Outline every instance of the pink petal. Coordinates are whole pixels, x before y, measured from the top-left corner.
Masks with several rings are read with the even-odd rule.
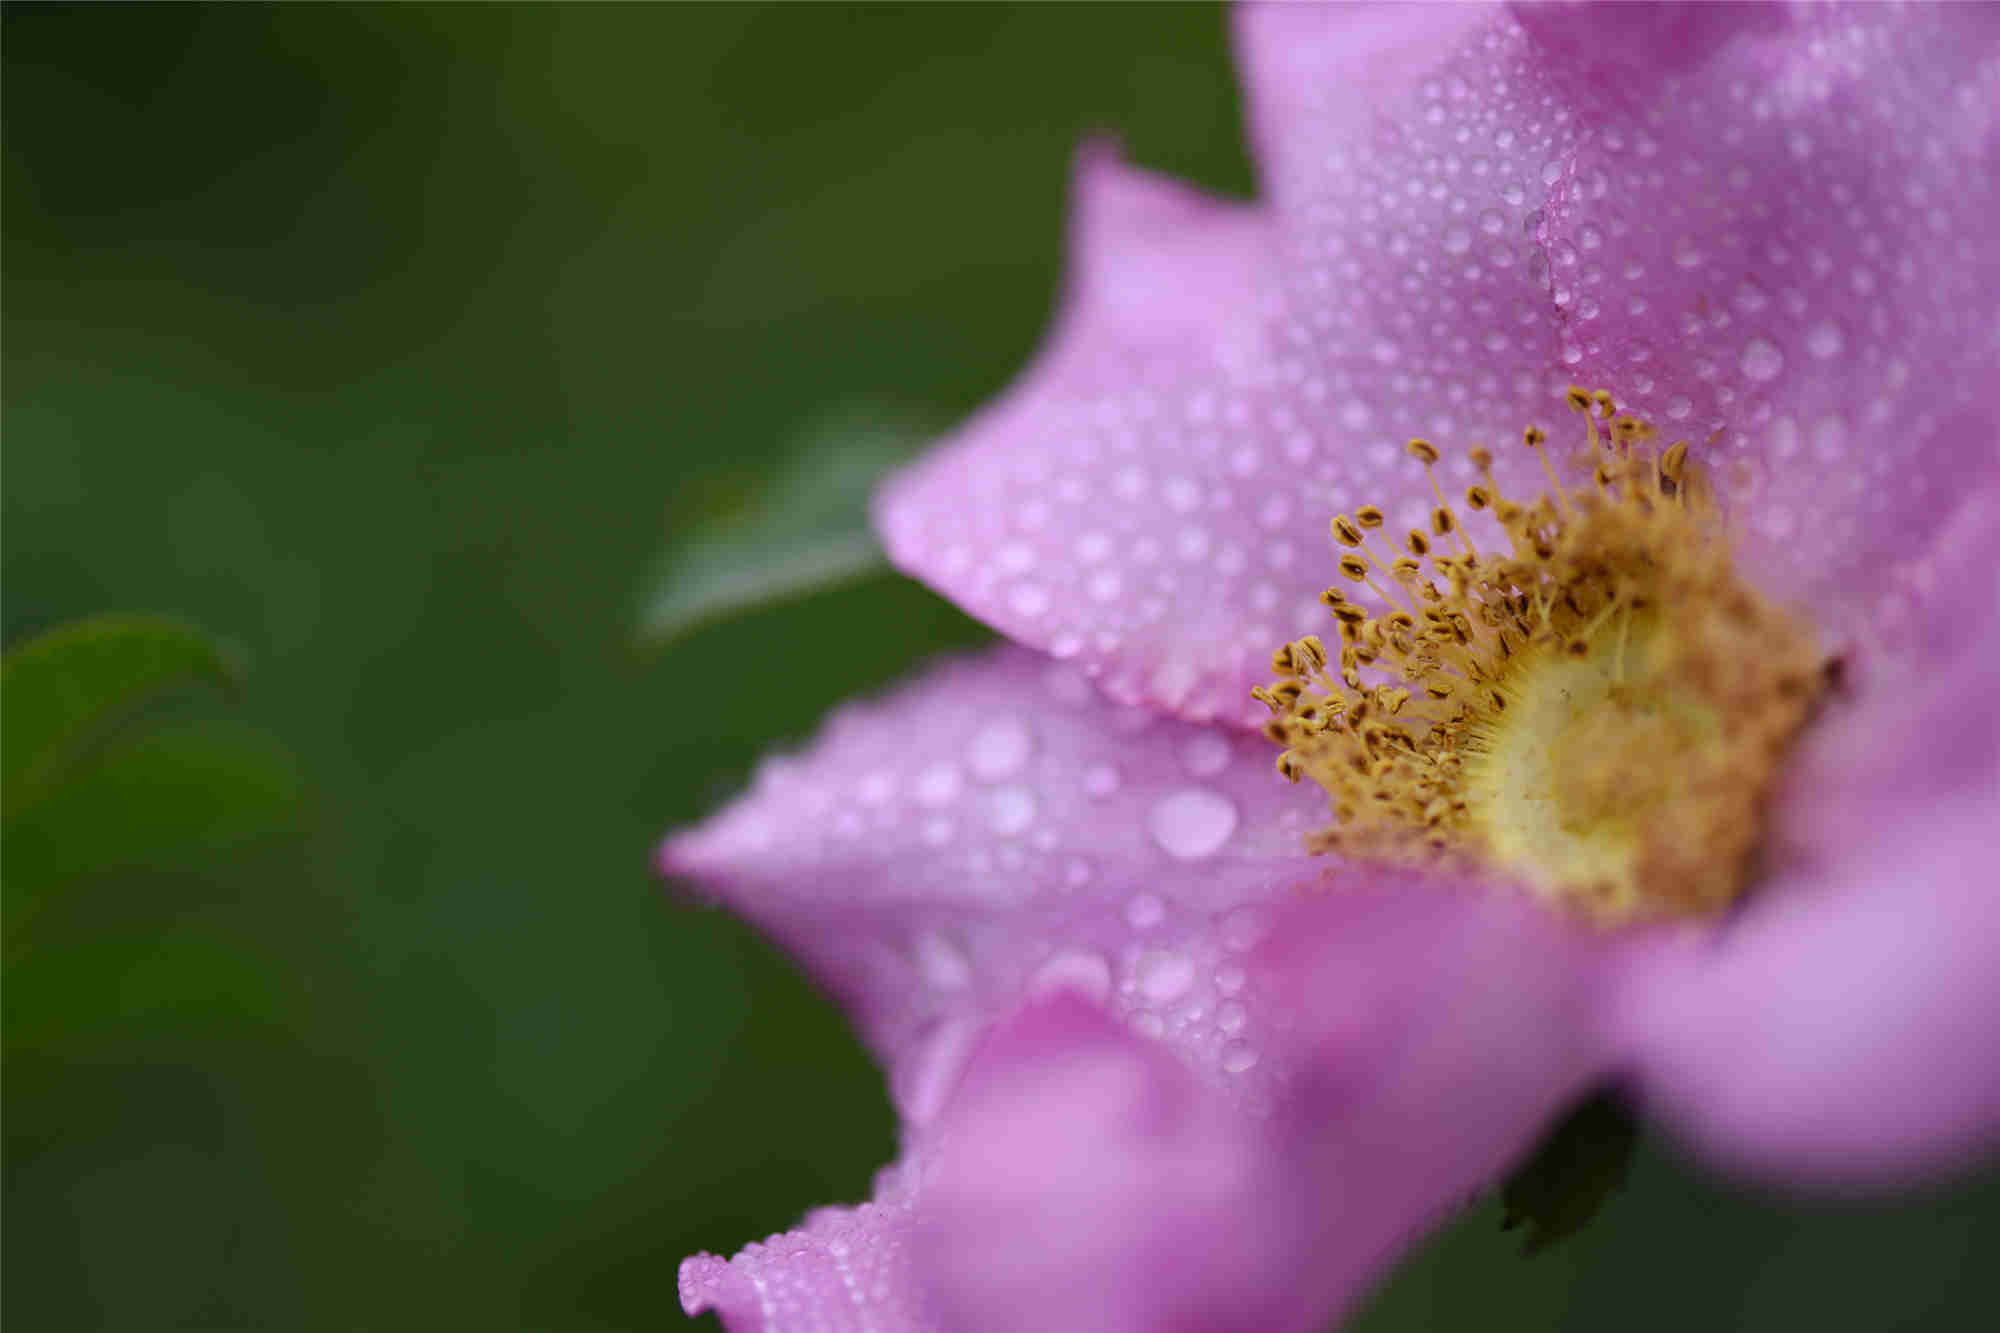
[[[882,700],[844,707],[801,757],[768,761],[748,793],[712,820],[665,843],[660,864],[770,931],[841,999],[884,1060],[905,1120],[924,1125],[937,1114],[985,1025],[1035,994],[1068,988],[1102,1001],[1141,1030],[1159,1033],[1194,1066],[1216,1071],[1260,1031],[1230,993],[1244,984],[1239,955],[1259,936],[1262,910],[1324,880],[1327,862],[1303,855],[1302,834],[1324,820],[1324,795],[1276,775],[1273,747],[1262,738],[1170,721],[1107,702],[1072,668],[1022,650],[1008,648],[934,669]]]
[[[1541,9],[1276,7],[1245,10],[1239,27],[1253,129],[1272,212],[1224,208],[1088,153],[1079,174],[1078,275],[1049,348],[1011,392],[882,494],[877,519],[895,561],[1011,635],[1100,672],[1110,691],[1197,718],[1241,719],[1270,647],[1324,620],[1310,600],[1331,573],[1323,524],[1333,510],[1381,502],[1397,531],[1422,521],[1429,493],[1398,450],[1414,434],[1451,446],[1441,480],[1460,490],[1464,444],[1508,441],[1531,419],[1563,429],[1557,394],[1571,379],[1608,387],[1687,434],[1720,463],[1761,569],[1818,603],[1830,631],[1849,632],[1873,613],[1881,551],[1944,513],[1961,478],[1992,471],[2000,321],[1993,320],[1996,65],[1989,6],[1903,11]],[[1532,491],[1531,460],[1503,449],[1502,482]]]
[[[1524,7],[1520,13],[1555,66],[1573,71],[1561,104],[1581,131],[1574,148],[1549,166],[1561,175],[1543,225],[1565,359],[1580,382],[1609,387],[1695,446],[1739,500],[1750,558],[1791,593],[1814,601],[1829,629],[1850,630],[1871,615],[1889,557],[1929,535],[1974,478],[1994,476],[2000,414],[2000,106],[2000,12],[1987,5],[1925,7]]]
[[[729,1261],[703,1253],[683,1261],[678,1275],[682,1307],[690,1316],[714,1309],[732,1333],[857,1333],[889,1329],[919,1333],[944,1327],[929,1317],[914,1276],[908,1250],[913,1179],[910,1171],[893,1168],[878,1180],[876,1201],[853,1208],[821,1208],[796,1230],[748,1246]]]
[[[941,1129],[937,1165],[927,1184],[913,1252],[946,1327],[997,1330],[1087,1329],[1102,1333],[1313,1327],[1323,1308],[1312,1272],[1315,1205],[1304,1178],[1290,1171],[1272,1120],[1248,1115],[1199,1081],[1161,1045],[1145,1042],[1078,997],[1064,997],[1024,1014],[987,1044]]]
[[[1995,830],[2000,828],[2000,698],[1992,688],[1992,664],[2000,655],[2000,492],[1969,502],[1981,523],[1953,530],[1921,567],[1922,583],[1953,594],[1898,638],[1904,668],[1834,706],[1797,757],[1792,793],[1775,818],[1768,851],[1774,870],[1739,919],[1718,935],[1681,940],[1634,970],[1610,1018],[1665,1109],[1715,1155],[1753,1171],[1838,1182],[1876,1182],[1953,1166],[2000,1143],[2000,1049],[1991,1038],[2000,1014],[2000,898],[1994,895]]]
[[[1607,943],[1514,899],[1400,877],[1366,886],[1338,886],[1321,901],[1295,906],[1253,963],[1253,987],[1285,1025],[1262,1049],[1281,1072],[1253,1106],[1221,1097],[1158,1046],[1138,1043],[1085,1006],[1028,1015],[985,1048],[943,1121],[916,1233],[917,1264],[951,1327],[1135,1330],[1321,1328],[1330,1315],[1350,1307],[1404,1247],[1504,1170],[1602,1063],[1590,1006]]]

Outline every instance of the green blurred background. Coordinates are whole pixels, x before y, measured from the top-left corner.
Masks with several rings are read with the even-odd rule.
[[[170,710],[250,728],[291,752],[299,786],[285,819],[119,868],[114,831],[146,812],[102,805],[107,842],[7,946],[5,1314],[14,1329],[638,1329],[677,1325],[676,1261],[781,1230],[810,1204],[860,1198],[893,1144],[881,1081],[838,1017],[762,942],[720,914],[671,903],[647,870],[655,838],[725,797],[767,745],[804,735],[827,705],[981,633],[933,597],[888,577],[703,630],[651,655],[633,645],[641,576],[673,536],[755,501],[784,451],[833,411],[951,420],[1000,388],[1036,344],[1058,280],[1067,159],[1081,134],[1114,130],[1137,161],[1237,195],[1251,190],[1222,14],[1210,8],[45,8],[5,9],[5,631],[8,643],[100,609],[175,612],[238,644],[251,668],[240,699],[195,695]],[[1630,1186],[1586,1235],[1528,1262],[1483,1207],[1402,1270],[1363,1328],[1980,1327],[1999,1303],[2000,1189],[1991,1176],[1908,1202],[1806,1206],[1742,1192],[1649,1141]],[[761,674],[777,642],[794,670]]]

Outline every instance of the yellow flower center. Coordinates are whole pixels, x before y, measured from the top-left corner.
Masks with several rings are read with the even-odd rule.
[[[1273,658],[1279,680],[1254,692],[1275,714],[1265,731],[1283,747],[1277,766],[1293,782],[1309,777],[1327,791],[1336,822],[1312,836],[1311,846],[1365,861],[1504,871],[1544,897],[1606,923],[1717,910],[1740,894],[1768,791],[1822,684],[1821,662],[1806,628],[1763,598],[1737,575],[1707,486],[1682,441],[1656,453],[1650,423],[1617,411],[1609,393],[1571,389],[1568,401],[1586,428],[1590,485],[1564,489],[1537,427],[1523,435],[1542,463],[1550,488],[1530,505],[1511,502],[1494,482],[1488,450],[1469,451],[1483,480],[1466,491],[1465,505],[1494,519],[1508,553],[1482,552],[1436,481],[1437,448],[1414,439],[1407,450],[1427,471],[1437,503],[1426,530],[1412,531],[1388,563],[1370,545],[1386,519],[1374,505],[1332,519],[1343,578],[1372,595],[1372,608],[1331,587],[1322,595],[1339,628],[1337,656],[1315,635],[1284,646]]]

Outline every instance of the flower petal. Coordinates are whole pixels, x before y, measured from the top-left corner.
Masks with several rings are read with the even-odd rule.
[[[1269,409],[1267,319],[1272,287],[1269,225],[1259,210],[1221,202],[1118,163],[1107,149],[1092,145],[1078,159],[1070,289],[1047,346],[1017,384],[878,496],[876,522],[891,560],[1018,640],[1079,661],[1121,699],[1158,701],[1193,717],[1245,718],[1272,648],[1325,619],[1313,599],[1320,574],[1278,569],[1296,554],[1298,512],[1286,496],[1275,510],[1260,476],[1280,467],[1287,441],[1307,442],[1296,418]]]
[[[889,1329],[920,1333],[944,1327],[927,1316],[907,1252],[914,1173],[897,1167],[878,1178],[876,1201],[853,1208],[828,1208],[815,1211],[799,1229],[747,1246],[729,1261],[705,1253],[688,1258],[679,1269],[679,1294],[684,1311],[691,1316],[714,1309],[732,1333],[861,1333]]]
[[[748,794],[704,825],[671,838],[660,852],[663,870],[691,880],[765,929],[803,961],[847,1006],[890,1070],[892,1089],[907,1122],[924,1125],[937,1114],[985,1025],[1035,994],[1070,988],[1102,1001],[1143,1031],[1160,1034],[1196,1067],[1220,1069],[1240,1043],[1261,1035],[1230,993],[1244,984],[1240,956],[1259,936],[1262,909],[1323,881],[1329,865],[1303,853],[1303,834],[1325,818],[1319,789],[1286,784],[1275,772],[1273,747],[1260,737],[1159,719],[1146,710],[1111,705],[1072,668],[1024,650],[1005,648],[933,670],[883,700],[843,708],[801,758],[768,761]]]
[[[948,1115],[915,1233],[914,1260],[948,1328],[1127,1331],[1310,1327],[1316,1320],[1311,1194],[1272,1140],[1272,1121],[1249,1115],[1202,1083],[1163,1047],[1140,1039],[1079,997],[1068,996],[1026,1012],[988,1043]]]
[[[1989,493],[1966,506],[1984,518],[1977,530],[1951,531],[1925,572],[1941,606],[1911,628],[1916,666],[1897,677],[1868,683],[1850,704],[1839,701],[1799,755],[1793,796],[1775,816],[1770,857],[1777,867],[1739,919],[1711,940],[1685,940],[1635,970],[1612,1018],[1664,1108],[1713,1153],[1747,1169],[1838,1182],[1878,1182],[1919,1170],[1947,1168],[2000,1144],[2000,1053],[1990,1034],[2000,1010],[2000,899],[1993,896],[1993,830],[2000,827],[2000,698],[1992,688],[1992,663],[2000,658],[2000,623],[1986,609],[2000,603],[2000,496]]]
[[[1312,1328],[1353,1304],[1405,1246],[1505,1169],[1601,1064],[1589,1003],[1606,944],[1516,899],[1397,876],[1293,907],[1251,967],[1256,997],[1286,1019],[1282,1038],[1264,1046],[1280,1074],[1252,1107],[1221,1097],[1155,1044],[1140,1043],[1084,1006],[1029,1015],[985,1048],[940,1127],[936,1163],[918,1221],[914,1253],[947,1324],[958,1327],[1131,1329]]]
[[[1561,176],[1543,228],[1565,359],[1579,381],[1607,387],[1692,444],[1739,499],[1752,561],[1850,630],[1873,613],[1886,556],[1925,538],[1967,485],[1968,474],[1993,476],[2000,425],[2000,228],[2000,10],[1974,6],[1751,6],[1524,8],[1520,14],[1553,64],[1573,70],[1561,109],[1582,131],[1574,150],[1550,165]]]

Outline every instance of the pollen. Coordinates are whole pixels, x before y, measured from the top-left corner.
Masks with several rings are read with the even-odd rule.
[[[1468,451],[1480,479],[1463,497],[1490,549],[1482,549],[1437,480],[1438,447],[1413,439],[1406,451],[1426,472],[1436,501],[1426,531],[1409,530],[1398,554],[1370,549],[1386,518],[1373,504],[1332,519],[1339,571],[1353,591],[1331,586],[1322,596],[1337,634],[1337,650],[1309,635],[1274,654],[1275,682],[1252,693],[1273,711],[1264,732],[1281,747],[1278,771],[1326,790],[1334,822],[1309,838],[1312,849],[1374,863],[1499,872],[1549,902],[1603,924],[1719,912],[1742,894],[1769,795],[1826,676],[1807,625],[1763,597],[1735,571],[1723,517],[1684,440],[1656,450],[1652,423],[1619,410],[1609,391],[1572,388],[1565,399],[1582,432],[1582,484],[1563,485],[1544,430],[1530,425],[1520,439],[1537,457],[1548,488],[1530,501],[1509,498],[1494,479],[1489,449]]]

